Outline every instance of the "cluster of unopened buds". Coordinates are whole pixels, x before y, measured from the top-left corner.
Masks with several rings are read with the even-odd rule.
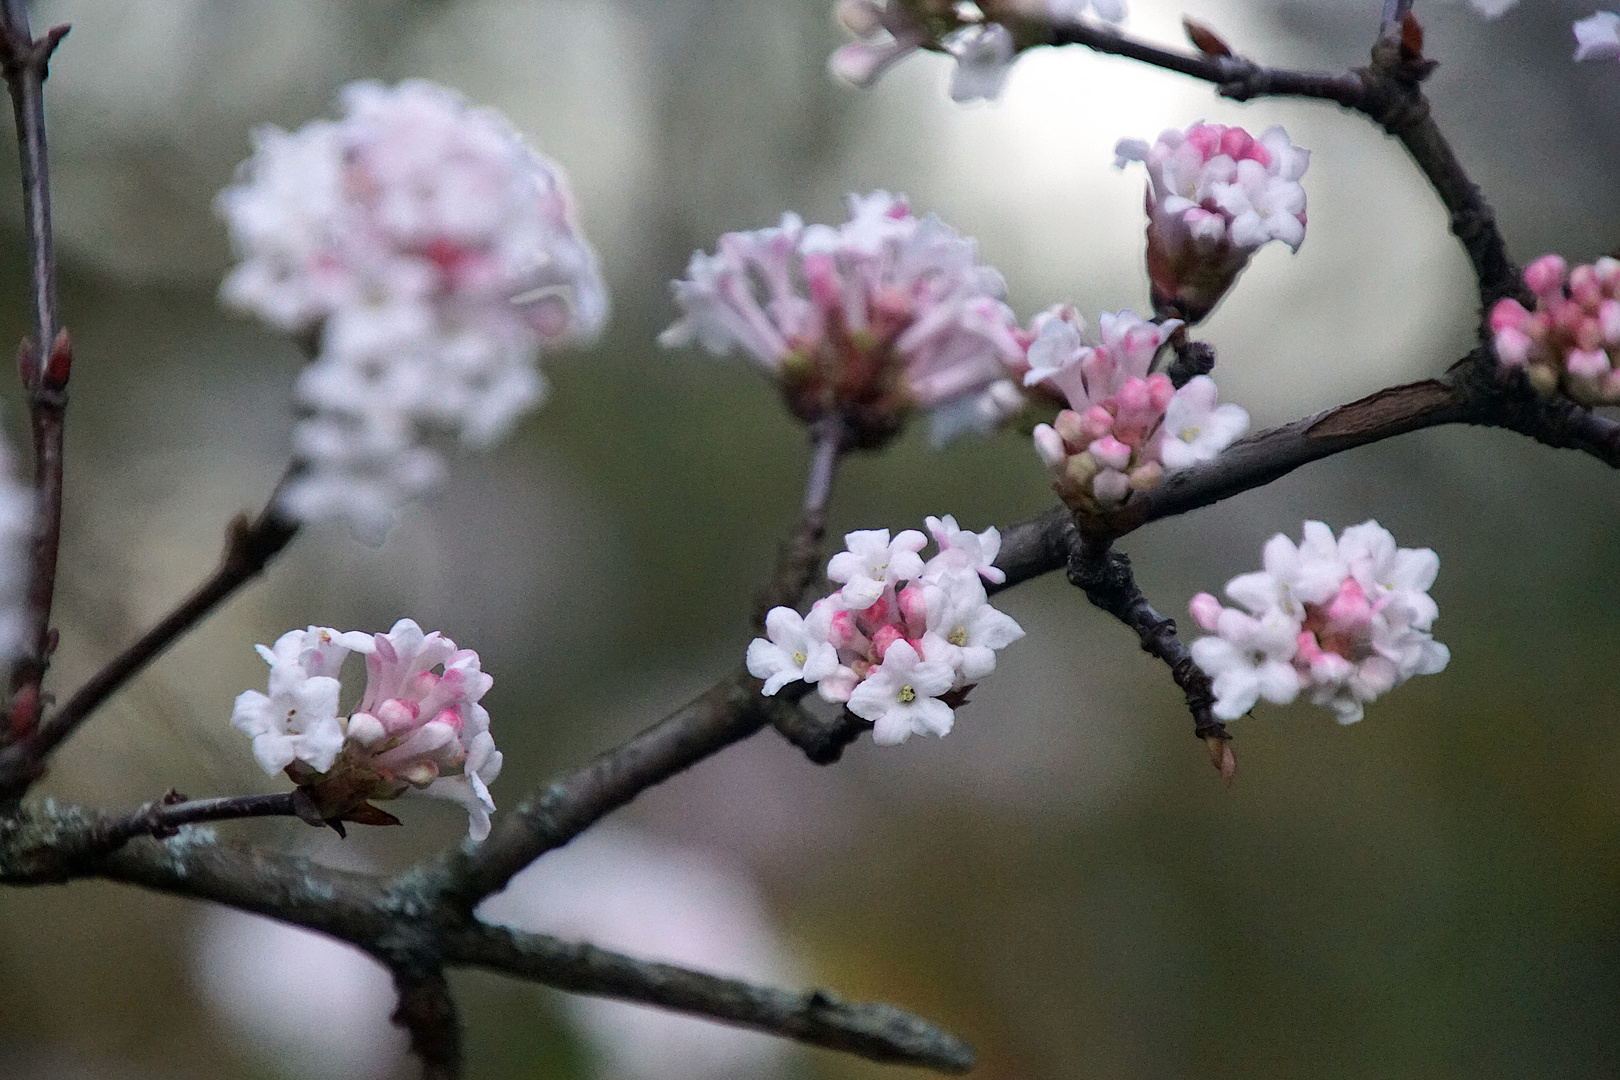
[[[1173,319],[1157,324],[1139,319],[1129,310],[1100,316],[1101,344],[1084,343],[1084,320],[1067,305],[1044,313],[1034,321],[1025,384],[1061,395],[1068,404],[1049,425],[1039,424],[1033,432],[1037,452],[1056,476],[1054,486],[1061,498],[1075,510],[1094,512],[1119,506],[1134,492],[1153,488],[1165,473],[1210,460],[1247,430],[1250,417],[1237,404],[1216,405],[1216,383],[1205,374],[1193,378],[1178,390],[1165,373],[1149,373],[1155,356],[1181,324]]]
[[[1314,704],[1330,707],[1341,724],[1361,720],[1366,704],[1414,675],[1439,673],[1449,663],[1449,651],[1428,633],[1439,611],[1429,593],[1440,563],[1432,549],[1399,549],[1390,533],[1372,521],[1346,529],[1338,539],[1323,522],[1305,522],[1303,540],[1298,546],[1280,533],[1265,545],[1262,571],[1233,578],[1224,591],[1244,609],[1226,608],[1212,594],[1200,593],[1189,604],[1194,621],[1211,635],[1191,645],[1193,659],[1213,681],[1215,718],[1230,721],[1248,712],[1260,698],[1283,705],[1306,691]]]
[[[606,317],[606,297],[593,254],[575,229],[559,168],[530,149],[503,118],[431,83],[410,81],[389,89],[374,83],[353,83],[342,92],[343,118],[312,123],[290,134],[269,127],[256,133],[256,152],[217,201],[241,261],[221,287],[224,301],[311,342],[315,357],[298,382],[299,402],[309,411],[293,435],[301,470],[282,491],[281,509],[298,521],[343,518],[362,539],[380,543],[400,505],[434,485],[444,466],[422,438],[433,431],[454,435],[469,446],[487,446],[542,397],[546,386],[534,363],[542,347],[595,337]]]
[[[684,315],[659,338],[666,347],[698,342],[717,356],[739,347],[778,383],[794,415],[809,422],[835,411],[849,424],[858,443],[875,446],[894,434],[904,413],[915,406],[929,411],[936,442],[965,430],[989,430],[1023,402],[1007,366],[1021,361],[1025,350],[1012,310],[1003,302],[1004,283],[997,271],[978,263],[976,245],[933,216],[913,217],[904,198],[881,191],[849,198],[850,220],[841,226],[805,225],[796,214],[785,214],[778,227],[722,235],[713,254],[694,252],[685,278],[672,284],[673,295]]]
[[[369,803],[414,794],[453,800],[468,810],[470,836],[477,841],[488,835],[494,805],[487,786],[501,770],[502,756],[489,732],[489,714],[479,703],[494,681],[480,669],[479,656],[435,632],[425,634],[413,620],[402,619],[387,633],[342,632],[316,626],[283,634],[272,647],[256,646],[270,666],[268,694],[247,690],[237,697],[231,723],[252,738],[255,757],[269,775],[283,771],[300,787],[311,821],[399,824],[395,818]],[[345,716],[339,708],[339,669],[351,651],[366,657],[367,682],[357,706]]]
[[[1198,122],[1184,130],[1165,130],[1152,145],[1137,139],[1121,139],[1116,147],[1116,167],[1138,160],[1146,165],[1150,181],[1146,202],[1150,221],[1147,230],[1147,264],[1155,311],[1197,323],[1210,313],[1261,246],[1275,238],[1297,252],[1305,236],[1307,198],[1299,181],[1309,165],[1309,152],[1294,146],[1282,127],[1270,127],[1257,138],[1241,128]]]
[[[1560,256],[1549,254],[1536,259],[1523,272],[1524,285],[1536,296],[1533,311],[1511,298],[1500,299],[1489,313],[1496,354],[1503,367],[1523,370],[1531,386],[1544,396],[1560,391],[1587,405],[1620,404],[1620,261],[1609,256],[1571,270]]]
[[[1025,635],[1015,620],[989,605],[984,582],[1001,583],[1006,575],[992,564],[1001,546],[995,527],[976,534],[959,528],[951,515],[925,521],[939,550],[925,562],[920,553],[929,540],[920,532],[907,529],[891,539],[888,530],[853,531],[845,536],[846,549],[828,561],[827,576],[843,588],[817,601],[806,617],[787,607],[772,608],[766,619],[767,637],[751,641],[746,656],[749,673],[764,681],[763,693],[771,697],[792,681],[814,684],[822,697],[873,723],[874,742],[897,745],[913,734],[947,735],[954,723],[954,712],[975,684],[994,671],[997,651]]]

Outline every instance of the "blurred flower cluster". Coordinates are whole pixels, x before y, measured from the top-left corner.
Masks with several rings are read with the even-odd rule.
[[[1449,662],[1449,651],[1428,633],[1439,610],[1429,593],[1440,563],[1432,549],[1398,549],[1392,535],[1373,521],[1346,529],[1338,539],[1323,522],[1308,521],[1300,545],[1279,533],[1264,546],[1263,571],[1238,576],[1228,583],[1224,592],[1246,610],[1223,607],[1212,594],[1198,593],[1189,605],[1195,622],[1212,635],[1192,643],[1192,657],[1214,681],[1214,716],[1227,721],[1245,714],[1261,697],[1282,705],[1307,690],[1313,703],[1330,708],[1341,724],[1361,720],[1365,704],[1415,675],[1439,673]]]
[[[807,617],[785,607],[772,608],[766,619],[767,638],[756,638],[747,649],[747,666],[769,697],[794,680],[815,684],[821,696],[874,723],[873,740],[881,744],[898,744],[913,734],[946,735],[953,727],[955,709],[973,685],[995,670],[995,652],[1025,635],[1014,619],[990,606],[983,582],[1001,583],[1006,577],[993,563],[1001,542],[994,527],[977,534],[959,528],[953,516],[926,519],[938,549],[926,563],[919,554],[929,541],[920,531],[906,530],[891,539],[888,529],[847,533],[846,550],[834,555],[826,567],[829,580],[843,583],[841,590],[816,602]]]
[[[435,632],[425,634],[413,620],[402,619],[387,633],[342,632],[315,626],[282,634],[273,647],[255,647],[270,665],[268,694],[247,690],[237,697],[231,723],[252,738],[255,757],[268,774],[284,771],[308,795],[320,819],[376,824],[398,823],[368,802],[415,794],[454,800],[468,811],[472,838],[487,836],[494,805],[487,787],[501,770],[502,756],[489,732],[489,715],[478,703],[494,681],[480,669],[478,655]],[[340,716],[338,671],[351,651],[366,656],[367,680],[363,697],[349,716]]]
[[[1523,282],[1536,298],[1533,312],[1514,299],[1505,297],[1493,306],[1489,319],[1498,361],[1506,368],[1524,370],[1531,385],[1544,396],[1560,390],[1586,405],[1620,404],[1620,373],[1614,362],[1620,358],[1620,260],[1608,257],[1570,269],[1561,257],[1549,254],[1536,259],[1523,272]]]
[[[450,90],[411,80],[392,88],[362,81],[343,90],[341,119],[314,122],[290,134],[268,127],[255,133],[256,151],[218,201],[240,261],[221,287],[224,301],[308,342],[314,360],[299,380],[298,397],[307,414],[295,430],[295,455],[302,468],[281,493],[281,507],[297,520],[343,518],[362,539],[380,543],[401,504],[434,485],[443,468],[438,455],[422,441],[432,430],[454,435],[469,446],[487,446],[544,396],[545,383],[534,365],[540,348],[595,337],[606,318],[606,297],[593,254],[575,229],[559,168],[529,148],[498,113],[469,106]]]
[[[659,338],[666,347],[698,342],[717,356],[739,347],[779,384],[791,410],[807,422],[835,412],[851,425],[858,443],[876,446],[891,436],[912,406],[930,411],[934,441],[942,441],[964,430],[989,430],[1023,402],[1006,366],[1022,360],[1024,349],[1012,310],[1003,302],[1004,283],[997,271],[977,263],[976,245],[933,216],[915,218],[903,197],[881,191],[849,198],[851,220],[841,226],[805,225],[796,214],[785,214],[778,227],[722,235],[713,254],[693,253],[685,279],[672,283],[673,294],[684,315]]]

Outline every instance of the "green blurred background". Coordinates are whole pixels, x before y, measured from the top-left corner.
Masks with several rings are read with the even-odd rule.
[[[767,385],[741,362],[656,350],[652,337],[674,317],[664,284],[720,232],[770,224],[786,209],[837,222],[843,193],[890,187],[979,240],[1021,317],[1068,299],[1088,314],[1145,304],[1140,175],[1110,168],[1113,141],[1198,120],[1282,125],[1312,156],[1309,236],[1297,258],[1268,248],[1205,330],[1221,353],[1221,390],[1268,426],[1446,366],[1469,347],[1475,315],[1466,265],[1437,205],[1398,147],[1360,119],[1311,102],[1230,103],[1179,77],[1072,50],[1025,56],[997,105],[953,106],[941,57],[913,57],[868,93],[832,84],[823,68],[837,35],[823,0],[287,0],[83,0],[37,5],[35,23],[74,22],[48,85],[65,319],[76,339],[55,689],[68,691],[209,569],[230,516],[264,499],[287,455],[296,348],[214,303],[229,251],[209,204],[265,121],[291,127],[326,113],[343,81],[428,76],[500,109],[571,174],[581,219],[615,291],[612,327],[596,349],[546,358],[552,400],[492,454],[455,460],[451,481],[376,551],[318,529],[118,697],[66,748],[39,794],[123,808],[175,787],[196,796],[274,789],[227,720],[234,695],[265,680],[251,646],[308,623],[381,630],[406,614],[478,650],[497,681],[486,701],[508,764],[494,792],[501,804],[658,718],[739,660],[752,600],[797,503],[806,447]],[[1405,545],[1440,551],[1438,636],[1453,650],[1449,669],[1396,690],[1349,729],[1309,706],[1265,707],[1234,726],[1240,773],[1229,790],[1212,773],[1167,674],[1061,579],[1035,581],[997,600],[1028,629],[946,739],[853,748],[835,768],[815,768],[769,731],[676,779],[616,816],[648,841],[706,853],[752,890],[797,980],[899,1004],[947,1024],[978,1047],[982,1078],[1605,1077],[1620,1075],[1620,631],[1620,478],[1592,461],[1490,430],[1426,431],[1305,468],[1269,488],[1144,530],[1127,541],[1145,591],[1166,612],[1256,565],[1263,540],[1312,516],[1339,528],[1376,516]],[[193,972],[202,906],[101,883],[0,893],[0,1076],[285,1079],[319,1075],[243,1036]],[[1589,5],[1533,0],[1489,24],[1463,4],[1423,3],[1436,113],[1495,204],[1515,258],[1552,250],[1585,261],[1620,244],[1620,67],[1570,64],[1570,25]],[[910,527],[946,511],[974,529],[1029,518],[1053,501],[1028,440],[1012,433],[931,451],[916,430],[885,455],[850,461],[833,500],[833,528]],[[559,996],[492,977],[459,974],[473,1077],[609,1075]],[[1376,0],[1205,1],[1185,7],[1262,62],[1341,67],[1362,62],[1377,19]],[[406,828],[325,839],[292,822],[233,822],[220,834],[380,868],[400,867],[463,834],[454,806],[405,805]],[[0,249],[0,340],[20,338],[27,319],[11,168]],[[891,1069],[796,1049],[748,1075],[873,1078]],[[1133,0],[1130,30],[1174,43],[1182,4]],[[12,391],[5,430],[25,430]]]

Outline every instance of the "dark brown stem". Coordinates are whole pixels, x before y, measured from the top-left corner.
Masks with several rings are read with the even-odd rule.
[[[1194,723],[1194,733],[1210,747],[1212,759],[1224,778],[1230,780],[1235,763],[1228,744],[1230,737],[1224,724],[1212,715],[1215,697],[1210,678],[1196,665],[1187,646],[1179,639],[1175,622],[1155,611],[1135,583],[1128,556],[1110,549],[1108,540],[1080,537],[1069,553],[1066,572],[1071,583],[1082,590],[1093,605],[1109,613],[1136,633],[1143,650],[1168,665],[1173,680],[1183,692]]]
[[[63,464],[62,453],[67,381],[71,363],[71,349],[58,317],[56,295],[56,258],[52,236],[48,161],[43,94],[50,56],[69,28],[57,27],[38,40],[32,38],[24,0],[5,0],[0,9],[0,67],[12,99],[19,152],[33,312],[33,336],[24,345],[20,358],[21,375],[29,398],[35,466],[35,520],[28,597],[27,653],[16,664],[12,677],[13,703],[11,722],[0,738],[27,736],[37,722],[41,705],[40,687],[54,644],[50,625],[62,515]]]
[[[391,1019],[409,1033],[412,1052],[422,1061],[422,1080],[457,1080],[462,1071],[461,1029],[454,1000],[441,966],[411,964],[392,968],[399,1003]]]
[[[270,560],[294,538],[299,526],[278,514],[274,497],[257,519],[237,518],[228,529],[225,552],[216,571],[185,600],[81,686],[66,703],[24,739],[0,752],[0,799],[18,797],[41,773],[45,757],[124,684],[240,587],[261,573]]]
[[[182,826],[204,822],[266,816],[297,816],[293,792],[190,800],[173,790],[161,799],[122,816],[103,822],[99,830],[99,841],[110,850],[137,836],[145,835],[160,838],[174,836]]]

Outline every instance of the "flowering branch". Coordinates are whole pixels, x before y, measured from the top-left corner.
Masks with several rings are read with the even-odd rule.
[[[54,644],[50,625],[62,512],[62,455],[66,384],[71,364],[71,351],[65,332],[60,329],[56,303],[56,258],[52,236],[43,90],[50,56],[69,28],[60,25],[36,40],[30,32],[24,0],[6,0],[0,8],[0,69],[12,98],[19,149],[26,235],[32,292],[34,334],[20,349],[19,368],[29,399],[35,461],[36,516],[27,612],[26,656],[14,668],[12,715],[9,736],[27,735],[37,721],[40,710],[40,685]]]
[[[1348,72],[1311,72],[1263,67],[1243,57],[1208,52],[1184,53],[1135,40],[1107,26],[1073,20],[1053,20],[998,14],[1020,40],[1053,45],[1079,44],[1097,52],[1124,57],[1215,84],[1221,95],[1241,102],[1260,97],[1301,97],[1329,101],[1369,117],[1401,142],[1435,190],[1450,215],[1450,227],[1470,257],[1484,307],[1503,297],[1524,295],[1517,269],[1509,258],[1492,209],[1467,174],[1434,119],[1420,84],[1436,66],[1421,56],[1421,32],[1389,35],[1388,27],[1415,26],[1398,3],[1386,11],[1385,29],[1374,46],[1370,65]]]
[[[225,552],[216,571],[179,605],[81,686],[62,707],[24,738],[0,753],[0,799],[17,798],[42,772],[44,758],[74,732],[88,716],[165,649],[191,629],[240,586],[257,576],[297,533],[298,526],[278,513],[274,496],[264,511],[251,521],[244,515],[232,522],[227,531]]]

